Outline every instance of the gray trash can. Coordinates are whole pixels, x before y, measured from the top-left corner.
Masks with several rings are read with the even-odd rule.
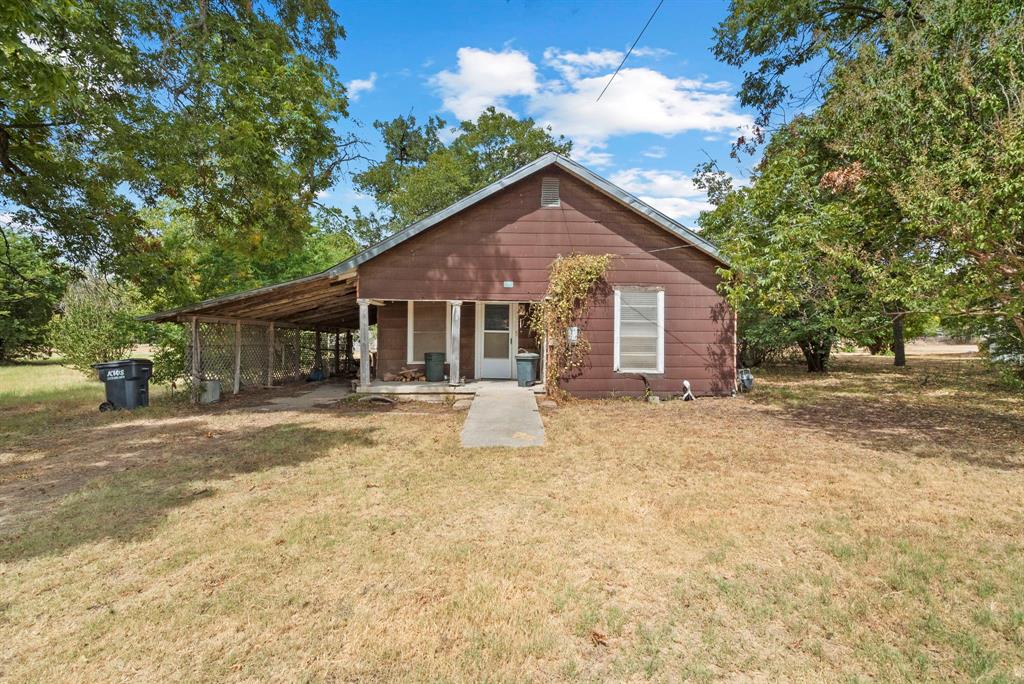
[[[148,406],[148,383],[152,373],[153,362],[146,359],[128,359],[101,363],[93,365],[105,387],[106,401],[99,405],[100,411],[131,409]]]
[[[516,355],[517,375],[517,379],[519,387],[528,387],[533,385],[537,381],[538,372],[539,354],[530,352],[523,352]]]
[[[444,374],[445,354],[438,352],[429,352],[424,354],[425,370],[426,380],[430,382],[440,382],[444,380]]]

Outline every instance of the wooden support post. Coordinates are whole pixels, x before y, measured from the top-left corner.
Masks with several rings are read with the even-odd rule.
[[[238,394],[240,389],[241,373],[241,323],[236,321],[235,326],[234,353],[234,365],[233,388],[233,394]]]
[[[326,374],[323,363],[322,342],[321,333],[318,329],[315,333],[315,341],[314,364],[315,368],[319,369],[325,376]]]
[[[365,387],[370,385],[370,374],[369,321],[369,300],[359,299],[359,322],[360,364],[359,385]]]
[[[267,338],[268,347],[267,364],[266,387],[272,387],[274,378],[274,366],[275,356],[274,352],[275,346],[275,328],[274,323],[270,323],[268,327]]]
[[[294,380],[298,381],[301,380],[301,330],[297,329],[295,331],[295,341],[293,353],[293,374]]]
[[[196,317],[191,317],[191,337],[192,349],[191,368],[192,390],[192,400],[197,403],[200,393],[200,389],[199,384],[201,380],[201,354],[200,343],[199,324]]]
[[[333,351],[334,355],[333,362],[333,374],[335,377],[340,376],[340,332],[336,330],[334,334],[333,345]]]
[[[347,330],[346,335],[345,368],[347,373],[353,368],[354,353],[354,340],[352,330]]]
[[[449,301],[449,305],[451,309],[450,317],[451,327],[449,331],[449,336],[450,342],[449,347],[451,351],[449,361],[449,385],[454,386],[461,384],[460,355],[461,309],[462,301]]]

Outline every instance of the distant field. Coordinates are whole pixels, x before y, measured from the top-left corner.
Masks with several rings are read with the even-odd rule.
[[[0,365],[0,404],[6,404],[54,399],[85,399],[91,394],[95,394],[102,399],[103,387],[96,379],[88,377],[78,371],[62,366],[57,360],[37,360],[8,365]]]

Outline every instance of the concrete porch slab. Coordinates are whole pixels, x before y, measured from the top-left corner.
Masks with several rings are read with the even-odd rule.
[[[518,387],[515,380],[473,380],[457,386],[452,386],[445,382],[427,382],[423,381],[401,382],[389,382],[374,380],[368,385],[359,385],[356,390],[357,394],[404,395],[440,395],[473,396],[483,389],[497,386]],[[535,394],[546,394],[544,384],[538,384],[528,388],[521,388],[527,391],[531,391]]]

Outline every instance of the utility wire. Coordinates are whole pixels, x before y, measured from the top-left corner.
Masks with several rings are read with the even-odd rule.
[[[664,2],[664,0],[660,0],[659,2],[629,49],[595,102],[599,102],[624,64],[650,24]]]

